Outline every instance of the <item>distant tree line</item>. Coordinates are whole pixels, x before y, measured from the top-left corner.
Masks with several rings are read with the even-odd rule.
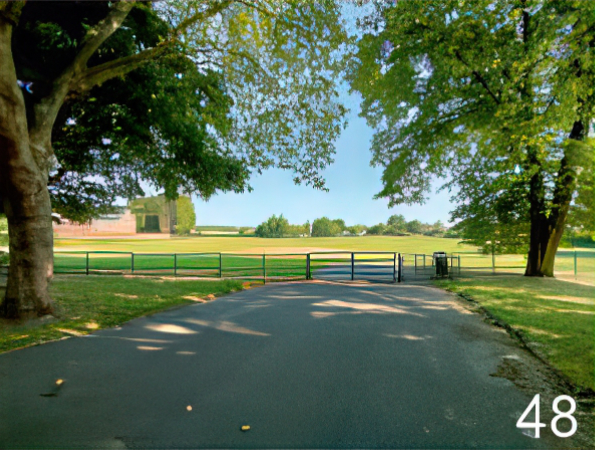
[[[416,234],[429,236],[458,238],[459,236],[455,231],[449,230],[440,220],[432,224],[422,222],[418,220],[407,221],[403,215],[391,215],[386,223],[382,223],[369,227],[359,224],[348,227],[342,219],[331,219],[327,217],[318,218],[313,221],[311,228],[309,221],[302,225],[291,225],[285,217],[273,215],[257,227],[255,233],[257,237],[274,238],[303,236],[322,237],[329,237],[343,235],[381,235],[402,236]]]
[[[391,215],[386,223],[381,223],[367,228],[367,234],[374,235],[381,235],[402,236],[414,234],[439,237],[459,238],[458,234],[449,229],[439,220],[432,224],[428,223],[424,223],[418,220],[407,221],[403,215]]]

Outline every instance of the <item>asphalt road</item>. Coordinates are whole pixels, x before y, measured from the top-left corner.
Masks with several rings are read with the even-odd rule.
[[[87,337],[70,339],[0,355],[0,448],[480,448],[555,448],[562,443],[528,438],[514,425],[532,397],[505,379],[491,376],[504,358],[515,359],[519,352],[507,335],[482,322],[481,318],[460,308],[454,296],[430,287],[407,285],[311,283],[273,284],[233,294],[209,303],[189,306],[133,321],[120,328],[104,330]],[[248,432],[239,431],[242,424],[252,427]],[[65,380],[59,388],[55,380]]]

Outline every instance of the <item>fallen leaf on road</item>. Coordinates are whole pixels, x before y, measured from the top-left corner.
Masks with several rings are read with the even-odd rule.
[[[192,406],[188,405],[186,409],[189,411],[192,411]]]
[[[61,386],[59,385],[63,384],[64,380],[60,379],[56,380],[56,385]]]
[[[241,431],[245,432],[249,430],[250,430],[250,426],[249,425],[245,425],[241,427]]]

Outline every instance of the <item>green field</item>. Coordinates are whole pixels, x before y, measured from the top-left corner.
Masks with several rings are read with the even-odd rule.
[[[475,247],[459,244],[457,239],[450,239],[422,236],[405,236],[401,237],[385,236],[367,236],[316,238],[293,238],[271,239],[252,237],[221,237],[197,236],[195,237],[175,237],[167,239],[56,239],[55,245],[56,251],[74,250],[99,251],[155,252],[162,253],[236,252],[269,253],[291,253],[304,252],[315,249],[326,250],[385,251],[408,253],[423,253],[430,254],[435,251],[455,252],[476,250]]]
[[[458,240],[423,236],[364,236],[321,238],[294,238],[272,239],[238,236],[231,237],[198,236],[156,239],[56,239],[56,268],[58,272],[86,272],[86,253],[73,254],[69,252],[129,252],[125,254],[109,253],[90,255],[90,269],[121,271],[131,271],[132,264],[130,252],[135,252],[134,273],[157,274],[161,273],[174,274],[174,253],[177,253],[177,275],[219,276],[219,252],[235,254],[222,255],[222,277],[239,276],[248,277],[261,276],[263,272],[261,254],[267,253],[266,272],[269,277],[296,277],[305,274],[304,256],[272,257],[273,254],[290,254],[323,251],[381,251],[396,252],[406,255],[406,264],[413,264],[413,254],[430,255],[435,251],[445,251],[454,256],[460,256],[462,274],[485,273],[523,273],[526,262],[526,255],[496,255],[492,269],[492,255],[478,253],[476,247],[460,244]],[[556,276],[562,279],[595,284],[595,252],[591,249],[577,249],[575,273],[575,250],[561,249],[556,264]],[[327,257],[326,263],[339,262],[347,264],[347,255],[338,254],[333,257]],[[355,257],[361,259],[366,257],[359,255]],[[427,264],[432,259],[426,257]],[[318,261],[320,267],[324,261]]]

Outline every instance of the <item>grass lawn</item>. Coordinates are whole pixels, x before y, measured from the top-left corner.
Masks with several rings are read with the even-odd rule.
[[[25,323],[15,324],[0,320],[0,352],[53,340],[72,335],[87,334],[98,329],[116,326],[137,317],[156,312],[178,305],[190,304],[205,298],[210,294],[217,296],[242,289],[242,283],[234,280],[212,281],[178,280],[90,276],[57,276],[51,286],[51,295],[55,302],[58,318],[36,319]],[[0,299],[4,294],[4,287],[0,285]]]
[[[492,271],[492,256],[478,253],[476,247],[458,243],[459,240],[416,235],[412,236],[363,236],[319,238],[293,238],[271,239],[240,236],[226,237],[200,236],[157,239],[116,239],[107,237],[103,239],[87,239],[59,238],[55,240],[56,262],[56,272],[85,272],[85,254],[75,255],[67,252],[101,251],[108,252],[159,253],[235,253],[255,253],[252,257],[236,255],[223,255],[223,276],[262,276],[262,261],[259,255],[281,253],[302,253],[318,251],[377,251],[398,252],[404,254],[408,262],[412,261],[412,254],[423,254],[430,255],[435,251],[445,251],[455,256],[460,255],[462,272]],[[558,253],[556,263],[556,277],[595,284],[595,252],[591,249],[576,249],[578,257],[576,262],[577,274],[574,274],[574,249],[561,249]],[[206,255],[178,255],[178,267],[183,270],[178,275],[214,276],[219,268],[218,254]],[[135,273],[173,273],[173,255],[136,255],[135,260]],[[267,276],[302,276],[306,268],[302,257],[293,257],[294,261],[277,259],[267,256]],[[129,271],[131,267],[130,254],[110,255],[92,254],[91,268]],[[526,263],[526,255],[496,255],[496,272],[523,274]],[[335,255],[334,259],[344,260],[348,255]],[[357,255],[355,259],[365,259],[366,255]],[[324,259],[324,255],[317,255],[318,260]]]
[[[581,388],[595,389],[595,287],[567,282],[555,279],[529,278],[518,276],[496,276],[438,282],[439,286],[444,287],[454,292],[466,294],[474,299],[497,318],[522,332],[529,346]]]

